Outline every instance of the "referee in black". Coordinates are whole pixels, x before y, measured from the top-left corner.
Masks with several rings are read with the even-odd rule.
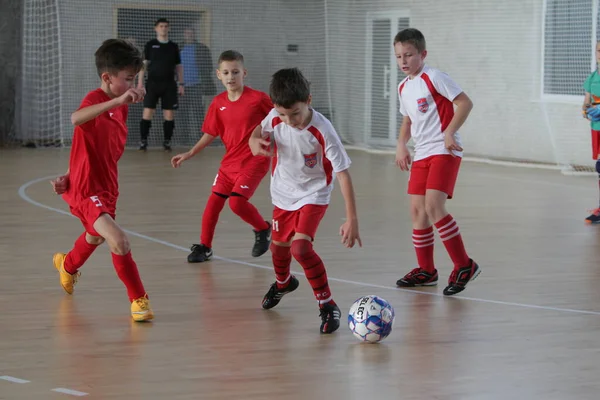
[[[149,132],[158,101],[160,98],[164,121],[163,125],[164,135],[163,147],[167,151],[171,151],[171,140],[175,126],[174,119],[174,112],[178,107],[178,94],[183,97],[184,93],[183,70],[178,45],[168,39],[169,29],[169,21],[165,18],[160,18],[155,23],[156,38],[146,43],[144,50],[144,62],[145,68],[139,73],[138,88],[143,86],[145,73],[147,73],[146,95],[143,102],[144,106],[142,119],[140,124],[141,142],[139,150],[147,150]]]

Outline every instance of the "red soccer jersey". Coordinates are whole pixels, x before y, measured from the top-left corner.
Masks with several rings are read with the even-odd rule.
[[[85,123],[75,127],[69,163],[70,179],[69,188],[65,195],[67,202],[71,204],[91,196],[101,196],[108,202],[116,202],[118,195],[118,174],[117,163],[124,151],[127,135],[127,128],[126,123],[128,112],[128,105],[123,105],[108,111]],[[88,93],[82,101],[79,109],[108,101],[110,97],[100,88]]]
[[[249,138],[252,132],[268,114],[273,107],[272,103],[268,95],[245,85],[242,95],[238,100],[233,102],[229,100],[227,92],[221,93],[213,99],[202,127],[202,131],[207,134],[220,137],[226,148],[226,153],[221,162],[221,168],[232,173],[240,172],[243,168],[248,166],[248,162],[252,160],[252,166],[268,168],[269,158],[259,157],[255,158],[252,154],[248,142]]]

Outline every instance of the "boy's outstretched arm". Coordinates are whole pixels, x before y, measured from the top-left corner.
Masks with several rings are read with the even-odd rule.
[[[187,152],[178,154],[171,159],[171,163],[174,168],[178,167],[186,160],[194,156],[208,146],[216,137],[205,133],[194,146],[194,147]]]
[[[582,107],[582,114],[583,118],[588,119],[589,119],[587,113],[587,109],[591,107],[592,106],[591,101],[591,93],[587,92],[585,94],[584,101]]]
[[[341,241],[346,247],[350,248],[354,246],[356,241],[362,248],[362,242],[359,234],[358,219],[357,215],[355,195],[351,177],[347,169],[337,173],[336,178],[338,179],[341,191],[345,201],[346,209],[346,220],[340,228],[340,234],[342,237]]]
[[[262,126],[258,125],[254,130],[251,135],[249,139],[249,145],[253,155],[256,156],[261,155],[259,156],[264,156],[268,157],[272,156],[272,152],[270,149],[270,142],[262,138]]]
[[[122,95],[105,102],[84,107],[71,114],[71,121],[73,125],[78,126],[90,121],[107,111],[124,104],[136,103],[143,100],[144,96],[144,89],[136,89],[130,88]]]

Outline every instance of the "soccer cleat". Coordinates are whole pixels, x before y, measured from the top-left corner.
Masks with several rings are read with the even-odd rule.
[[[600,223],[600,208],[598,208],[596,209],[591,211],[592,214],[590,215],[585,219],[585,223],[588,224],[596,224]]]
[[[187,259],[188,263],[198,263],[207,261],[211,259],[213,255],[213,252],[211,248],[209,248],[202,244],[194,244],[191,248],[192,252],[188,255]]]
[[[299,281],[292,275],[290,275],[289,283],[287,287],[280,289],[277,288],[277,282],[274,282],[270,287],[269,291],[265,295],[262,301],[262,309],[270,309],[276,306],[284,295],[292,292],[297,289],[299,285]]]
[[[322,305],[320,309],[320,315],[322,322],[320,328],[320,332],[323,334],[328,334],[332,333],[338,329],[340,325],[341,312],[339,308],[336,304],[331,304],[331,301]]]
[[[139,147],[139,151],[147,151],[147,147],[148,145],[147,141],[143,140],[142,140]]]
[[[453,271],[450,276],[448,282],[448,286],[444,289],[443,294],[448,296],[456,294],[462,292],[465,288],[467,284],[471,281],[475,280],[481,272],[481,270],[477,263],[470,259],[470,265]]]
[[[73,274],[68,273],[64,268],[64,262],[66,258],[66,254],[62,253],[56,253],[53,257],[53,262],[54,266],[58,271],[61,285],[67,294],[73,294],[74,288],[77,282],[80,275],[80,272]]]
[[[420,268],[415,268],[412,270],[402,278],[397,281],[396,284],[399,287],[412,287],[429,286],[433,286],[437,285],[438,277],[438,273],[435,268],[432,274]]]
[[[170,141],[165,140],[164,142],[163,140],[163,147],[165,151],[170,152],[172,150],[171,146]]]
[[[148,321],[153,319],[154,315],[152,310],[150,306],[150,300],[145,296],[134,300],[131,304],[131,314],[134,321],[139,322]]]
[[[255,235],[255,242],[252,251],[252,257],[258,257],[262,255],[268,251],[271,241],[271,224],[266,221],[268,225],[267,229],[260,231],[254,231]]]

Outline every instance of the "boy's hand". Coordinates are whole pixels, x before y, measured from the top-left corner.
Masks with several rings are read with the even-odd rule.
[[[271,143],[264,139],[256,137],[251,137],[249,140],[249,145],[254,156],[258,156],[258,155],[262,156],[271,157],[272,156]]]
[[[119,97],[119,102],[121,105],[126,104],[139,103],[144,99],[145,93],[145,88],[129,88],[124,94]]]
[[[60,176],[55,179],[50,181],[53,187],[55,194],[60,195],[64,194],[67,190],[69,186],[69,174],[65,174],[65,175]]]
[[[396,165],[400,167],[400,169],[404,171],[408,171],[410,167],[411,162],[411,158],[410,153],[406,145],[398,145],[396,155]]]
[[[454,135],[445,134],[445,147],[450,153],[455,158],[454,151],[462,152],[463,148],[457,144],[454,138]]]
[[[171,163],[173,167],[173,168],[177,168],[181,166],[182,163],[192,157],[190,153],[189,152],[185,152],[185,153],[178,154],[171,159]]]
[[[345,245],[348,248],[352,248],[355,244],[355,242],[358,242],[359,246],[362,247],[362,242],[359,235],[358,228],[358,222],[355,218],[351,220],[347,220],[340,228],[340,236],[342,236],[341,243]]]

